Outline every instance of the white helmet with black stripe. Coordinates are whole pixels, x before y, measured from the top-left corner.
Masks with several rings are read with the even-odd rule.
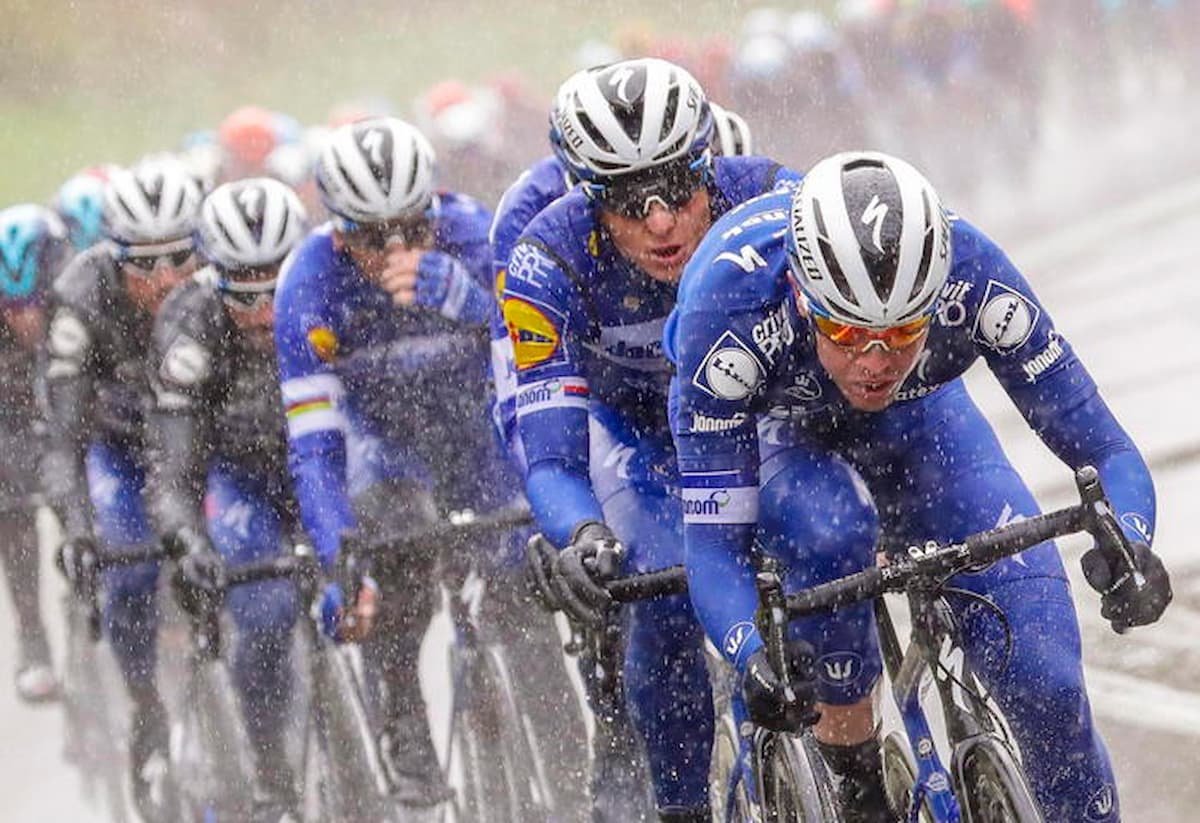
[[[579,179],[593,181],[634,173],[683,157],[700,156],[708,149],[713,123],[703,89],[685,69],[662,59],[640,58],[578,72],[562,84],[555,102],[552,138],[563,141],[558,152]]]
[[[254,268],[280,263],[305,236],[307,216],[304,208],[295,192],[285,184],[270,178],[260,177],[240,180],[219,186],[202,203],[197,233],[200,249],[207,260],[222,269]]]
[[[425,210],[433,204],[435,154],[428,140],[413,126],[397,118],[385,117],[359,121],[340,127],[330,134],[323,147],[316,168],[316,178],[323,203],[335,215],[357,222],[378,222]]]
[[[191,238],[202,195],[194,179],[179,161],[168,158],[155,158],[141,162],[132,168],[117,170],[110,176],[105,190],[104,207],[105,234],[113,241],[123,246],[159,244]]]
[[[792,199],[788,248],[795,277],[812,310],[844,323],[871,328],[890,328],[931,313],[951,267],[949,219],[932,185],[908,163],[885,154],[873,152],[846,152],[822,160],[808,172]]]
[[[715,103],[710,103],[714,129],[713,151],[714,155],[731,156],[745,156],[753,153],[753,143],[749,125],[740,115]]]

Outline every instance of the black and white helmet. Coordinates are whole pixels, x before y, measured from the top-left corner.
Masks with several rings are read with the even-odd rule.
[[[105,232],[112,241],[124,246],[157,244],[189,238],[192,234],[202,195],[194,179],[179,161],[166,158],[155,158],[141,162],[132,168],[115,171],[110,177],[106,186],[104,208]]]
[[[807,173],[792,200],[789,241],[793,272],[813,311],[847,324],[884,329],[904,324],[932,312],[951,265],[949,218],[931,184],[908,163],[885,154],[873,152],[846,152],[822,160]]]
[[[227,270],[265,266],[280,263],[305,236],[307,216],[301,201],[292,189],[277,180],[261,177],[244,179],[219,186],[203,201],[197,232],[200,248],[205,258],[219,268]]]
[[[682,157],[702,155],[708,148],[712,130],[712,120],[703,90],[686,70],[663,59],[641,58],[577,72],[561,86],[554,107],[555,126],[551,137],[564,142],[559,153],[579,179],[590,181],[634,173]]]
[[[396,118],[385,117],[369,119],[342,126],[330,134],[321,152],[316,169],[316,178],[323,203],[335,215],[357,222],[377,222],[428,209],[433,202],[435,154],[428,140],[413,125]]]
[[[714,103],[709,103],[714,126],[713,154],[725,156],[745,156],[753,153],[753,143],[749,125],[741,116]]]

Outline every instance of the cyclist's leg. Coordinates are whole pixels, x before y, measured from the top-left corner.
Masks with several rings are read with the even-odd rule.
[[[105,573],[106,598],[103,622],[133,705],[130,758],[135,801],[140,807],[154,795],[154,784],[166,776],[168,733],[166,712],[156,686],[158,608],[156,594],[159,563],[114,568]],[[89,492],[94,512],[94,527],[101,546],[116,549],[147,545],[153,538],[143,500],[144,472],[130,446],[100,441],[92,445],[87,454],[86,465]]]
[[[285,580],[269,580],[231,588],[226,600],[238,632],[231,673],[240,697],[247,733],[254,751],[259,787],[265,795],[278,796],[279,802],[290,805],[294,791],[291,772],[286,760],[284,736],[293,689],[293,671],[291,661],[292,631],[297,615],[297,597],[293,583]],[[271,493],[270,479],[219,461],[208,471],[206,513],[209,534],[214,545],[230,566],[275,556],[282,546],[284,517],[281,500]]]
[[[436,604],[435,568],[437,546],[429,546],[401,557],[379,558],[373,567],[382,592],[375,626],[362,647],[364,662],[370,675],[368,689],[383,736],[383,747],[391,769],[403,784],[401,793],[415,802],[434,802],[446,793],[432,740],[419,678],[419,648]],[[438,514],[429,491],[428,473],[411,450],[357,428],[348,434],[348,481],[360,532],[369,541],[383,540],[390,534],[402,534],[434,522]]]
[[[633,603],[628,609],[629,629],[624,671],[627,703],[634,724],[645,742],[659,814],[666,819],[689,819],[678,815],[704,815],[708,808],[708,775],[714,724],[711,691],[703,649],[703,634],[686,595]],[[674,475],[674,455],[668,442],[653,436],[640,436],[608,409],[595,408],[591,420],[591,477],[607,523],[627,548],[626,571],[642,572],[682,563],[682,514],[678,499],[667,490]]]
[[[874,565],[879,520],[863,479],[843,458],[801,437],[785,423],[773,420],[760,426],[761,451],[759,537],[765,551],[781,559],[785,565],[784,583],[788,592],[811,587]],[[814,731],[829,767],[840,777],[839,796],[847,820],[873,821],[888,818],[881,759],[871,695],[883,669],[871,604],[867,603],[793,621],[790,632],[814,645],[822,719]],[[734,694],[735,717],[745,715],[740,691]]]
[[[965,653],[998,701],[1018,741],[1029,781],[1049,820],[1116,820],[1120,816],[1112,770],[1104,744],[1094,725],[1083,678],[1079,631],[1070,591],[1060,557],[1054,545],[1047,542],[977,573],[958,575],[951,585],[988,597],[996,607],[967,596],[951,598],[962,619]],[[922,435],[913,434],[907,445],[911,470],[899,472],[890,482],[907,516],[900,532],[911,540],[951,540],[1038,513],[1037,503],[1004,454],[994,432],[964,391],[951,389],[932,403]]]

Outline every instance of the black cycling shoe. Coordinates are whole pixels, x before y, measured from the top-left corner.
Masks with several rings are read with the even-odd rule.
[[[151,702],[135,704],[130,744],[130,777],[133,801],[142,819],[148,823],[166,823],[177,819],[179,811],[171,774],[169,755],[169,735],[165,709],[156,698]]]
[[[448,785],[442,772],[429,733],[428,726],[423,717],[418,722],[393,724],[379,736],[379,749],[382,762],[393,790],[392,795],[399,802],[409,806],[422,807],[434,806],[454,798],[454,790]]]
[[[881,750],[878,739],[873,738],[860,744],[845,746],[818,743],[819,748],[830,768],[837,778],[838,799],[845,823],[896,823],[898,817],[890,810],[883,779]]]

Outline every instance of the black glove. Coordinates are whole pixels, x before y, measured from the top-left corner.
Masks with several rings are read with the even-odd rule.
[[[83,536],[69,537],[60,545],[56,553],[56,565],[73,590],[78,594],[83,594],[87,588],[95,584],[95,575],[98,564],[98,556],[96,543],[91,537]]]
[[[1111,623],[1113,630],[1121,633],[1132,627],[1148,625],[1157,621],[1173,598],[1169,576],[1161,560],[1146,543],[1138,541],[1131,544],[1131,551],[1136,569],[1144,578],[1144,583],[1139,589],[1125,559],[1121,554],[1099,547],[1091,549],[1083,555],[1081,562],[1084,575],[1090,585],[1101,594],[1101,615]]]
[[[778,732],[798,732],[820,720],[820,713],[816,708],[816,688],[815,657],[812,647],[803,641],[789,641],[785,648],[790,675],[789,684],[785,685],[771,666],[766,648],[760,648],[750,656],[742,682],[743,695],[750,718],[756,724],[766,729]],[[791,700],[787,694],[787,685],[791,688]]]
[[[526,548],[524,570],[526,589],[534,601],[547,611],[552,612],[563,610],[563,604],[554,587],[552,579],[553,568],[557,553],[552,544],[541,534],[535,534],[529,538]]]
[[[183,527],[170,534],[164,541],[168,554],[178,558],[173,582],[179,603],[184,610],[194,616],[216,612],[224,595],[226,582],[224,561],[214,549],[207,536],[189,527]]]
[[[574,619],[588,626],[599,627],[604,621],[605,613],[613,602],[608,592],[597,582],[616,575],[624,551],[612,532],[606,525],[597,521],[584,521],[575,527],[570,544],[559,553],[554,563],[552,583],[564,610]]]

